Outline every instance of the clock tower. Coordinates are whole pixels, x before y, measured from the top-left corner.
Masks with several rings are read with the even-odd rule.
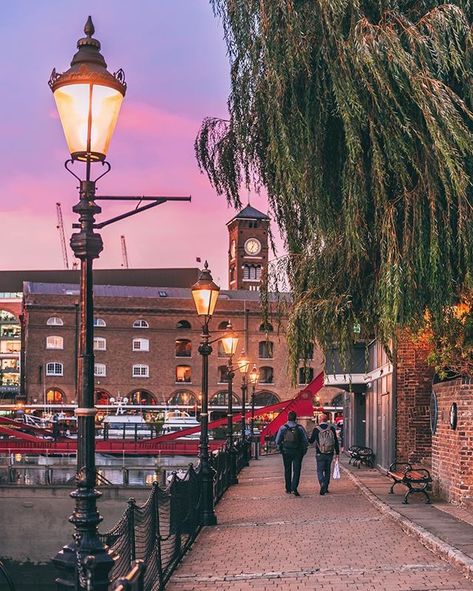
[[[229,267],[229,290],[248,290],[252,291],[259,290],[262,274],[267,269],[268,261],[268,246],[269,216],[248,205],[227,223],[229,235],[229,250],[228,255]]]

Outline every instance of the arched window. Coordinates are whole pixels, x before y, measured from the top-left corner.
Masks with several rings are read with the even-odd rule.
[[[259,328],[259,331],[267,333],[268,332],[273,332],[273,326],[271,323],[267,322],[266,323],[262,323]]]
[[[191,366],[185,365],[180,365],[176,366],[176,372],[175,379],[176,383],[180,383],[183,382],[187,383],[191,383],[192,379]]]
[[[51,317],[48,319],[46,324],[50,326],[63,326],[63,321],[61,318],[54,316],[55,317]]]
[[[219,323],[218,328],[220,330],[226,330],[230,324],[229,321],[223,321]]]
[[[94,375],[98,377],[106,377],[106,365],[102,363],[96,363],[94,366]]]
[[[175,357],[191,357],[192,353],[192,344],[190,340],[186,339],[176,339],[175,344]]]
[[[17,323],[18,322],[18,318],[13,314],[5,310],[0,310],[0,322],[13,322]]]
[[[227,406],[228,402],[228,394],[227,390],[218,392],[210,401],[209,404],[211,406]],[[232,396],[232,400],[234,404],[239,405],[240,401],[238,397],[233,393]]]
[[[146,405],[153,405],[157,404],[156,398],[152,392],[145,390],[135,390],[130,393],[127,397],[129,400],[129,404]]]
[[[270,384],[274,382],[273,369],[272,367],[264,366],[259,368],[259,382],[265,384]]]
[[[218,367],[218,382],[221,383],[227,383],[228,381],[228,366],[226,365],[222,365]]]
[[[46,366],[46,375],[49,376],[63,376],[63,364],[58,362],[48,362]]]
[[[105,351],[107,347],[106,346],[106,339],[103,337],[94,337],[93,342],[93,346],[94,350],[99,351]]]
[[[331,402],[331,406],[338,407],[342,407],[343,405],[343,400],[344,392],[340,392],[333,398]]]
[[[149,376],[149,367],[148,365],[140,364],[134,364],[132,370],[132,376],[135,377],[144,377],[148,378]]]
[[[106,323],[104,319],[100,318],[94,318],[94,327],[106,327]]]
[[[179,320],[176,325],[176,329],[191,329],[191,325],[189,321],[185,320]]]
[[[273,357],[273,342],[265,340],[266,341],[263,341],[259,342],[259,358],[262,359],[272,359]]]
[[[145,329],[149,328],[149,324],[146,320],[140,319],[133,321],[133,328],[140,328]]]
[[[196,395],[192,391],[188,390],[180,390],[175,392],[172,397],[168,401],[168,405],[197,405],[198,401]]]
[[[104,390],[96,390],[95,392],[95,396],[96,404],[99,405],[106,405],[110,404],[110,402],[111,394],[108,392]]]
[[[297,382],[301,385],[308,384],[313,380],[314,376],[314,369],[310,367],[301,367],[298,372],[299,378],[299,382]]]
[[[48,336],[46,339],[46,348],[49,349],[57,349],[62,350],[63,348],[63,341],[64,341],[63,337],[59,336]]]
[[[149,339],[141,338],[134,338],[132,342],[132,350],[135,351],[145,351],[145,352],[149,351]]]
[[[243,279],[250,280],[260,280],[261,278],[261,266],[259,265],[249,264],[245,264],[243,267]]]
[[[59,404],[63,403],[65,399],[64,394],[61,390],[55,388],[51,388],[46,391],[46,400],[48,404]]]
[[[267,391],[262,391],[255,394],[255,406],[267,406],[278,403],[280,401],[277,395],[271,392]]]

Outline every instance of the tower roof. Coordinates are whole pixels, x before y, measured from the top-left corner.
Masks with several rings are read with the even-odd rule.
[[[228,225],[236,219],[251,219],[270,220],[269,216],[265,214],[248,204],[246,207],[245,207],[235,216],[226,224]]]

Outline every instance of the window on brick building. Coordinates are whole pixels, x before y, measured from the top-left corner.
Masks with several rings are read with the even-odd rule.
[[[180,390],[175,392],[172,397],[168,401],[168,405],[194,405],[196,409],[199,403],[196,395],[192,391],[188,390]]]
[[[259,327],[259,331],[267,333],[268,332],[273,332],[273,326],[271,323],[267,322],[266,323],[262,323]]]
[[[189,321],[185,320],[181,320],[177,322],[176,327],[178,329],[191,329],[191,325]]]
[[[132,376],[135,377],[149,377],[149,367],[148,365],[140,364],[134,364],[132,370]]]
[[[258,280],[258,282],[261,278],[261,273],[262,269],[260,265],[249,264],[245,264],[243,267],[243,279],[246,280]]]
[[[180,383],[183,382],[187,383],[191,383],[192,380],[191,367],[187,365],[178,365],[180,366],[176,366],[176,374],[175,379],[176,383]]]
[[[228,320],[227,321],[223,321],[219,323],[218,328],[220,330],[226,330],[228,327],[230,323]]]
[[[50,326],[63,326],[63,324],[64,324],[62,319],[54,316],[55,317],[51,317],[48,319],[46,324]]]
[[[133,328],[138,328],[145,329],[149,328],[149,324],[146,320],[140,319],[133,321]]]
[[[47,390],[46,395],[46,399],[47,403],[52,404],[59,404],[64,402],[64,396],[63,392],[55,388],[51,388]]]
[[[210,401],[209,404],[211,406],[227,406],[228,402],[228,390],[218,392]],[[233,392],[232,396],[232,400],[233,404],[240,405],[240,400]]]
[[[263,341],[259,342],[259,358],[262,359],[272,359],[273,357],[273,342],[265,340],[266,341]]]
[[[190,340],[186,339],[176,339],[175,344],[175,357],[191,357],[192,353],[192,344]]]
[[[137,338],[132,340],[132,350],[135,351],[145,351],[145,352],[149,351],[149,339],[141,338]]]
[[[48,336],[46,339],[46,348],[49,349],[57,349],[61,350],[63,349],[64,341],[63,337],[59,336]]]
[[[255,394],[255,406],[267,406],[278,403],[280,401],[277,395],[271,392],[267,391],[262,391]]]
[[[309,383],[313,380],[314,376],[314,369],[310,367],[300,367],[298,373],[298,382],[300,385],[304,385]]]
[[[273,367],[264,366],[259,368],[259,382],[265,384],[269,384],[274,382],[274,378]]]
[[[50,362],[46,364],[46,375],[49,376],[63,376],[63,364],[58,362]]]
[[[228,381],[228,366],[226,365],[222,365],[218,367],[218,382],[221,383],[227,383]]]
[[[105,377],[106,375],[106,365],[101,363],[96,363],[94,366],[94,375],[98,377]]]
[[[106,346],[106,339],[103,337],[94,337],[93,342],[93,346],[94,350],[101,351],[105,351],[107,347]]]
[[[94,318],[94,327],[106,327],[106,323],[104,319],[100,318]]]

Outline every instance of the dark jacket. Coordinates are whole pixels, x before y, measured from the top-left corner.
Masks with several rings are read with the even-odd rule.
[[[327,423],[320,423],[318,426],[314,428],[312,433],[309,439],[309,443],[311,444],[315,442],[316,446],[316,455],[319,455],[321,453],[318,446],[319,442],[319,428],[323,430],[330,428],[333,432],[334,438],[334,451],[336,455],[339,455],[339,444],[338,439],[335,428]]]
[[[287,423],[280,427],[276,436],[275,444],[282,453],[284,451],[284,447],[283,443],[284,439],[284,434],[288,427],[293,428],[295,427],[299,430],[301,443],[300,448],[301,453],[305,454],[307,450],[308,444],[307,434],[302,426],[293,421],[288,421]]]

